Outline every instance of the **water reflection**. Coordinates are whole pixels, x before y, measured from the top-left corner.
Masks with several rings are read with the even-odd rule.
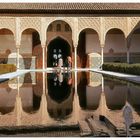
[[[139,90],[140,92],[140,86],[134,86],[130,84],[128,84],[128,90],[127,99],[128,101],[132,106],[135,110],[135,112],[136,110],[139,115],[140,113],[140,95]]]
[[[108,78],[104,77],[104,90],[106,99],[107,107],[112,110],[118,110],[122,109],[125,104],[127,99],[126,100],[128,90],[127,87],[127,83],[123,83],[123,81],[121,84],[121,82],[114,79],[114,82],[112,78]]]
[[[43,87],[42,80],[43,76],[42,75],[44,74],[40,73],[36,73],[36,79],[37,77],[36,84],[32,85],[31,73],[27,73],[26,75],[25,73],[24,79],[24,83],[22,87],[20,89],[20,95],[22,103],[22,107],[24,111],[29,113],[34,112],[38,110],[40,106],[41,98],[43,91]]]
[[[5,114],[9,113],[14,110],[15,103],[16,99],[16,89],[13,89],[9,87],[8,82],[4,82],[6,83],[1,83],[0,86],[0,114]]]
[[[47,76],[48,94],[47,98],[48,110],[50,116],[55,119],[63,119],[65,118],[72,113],[73,100],[73,96],[72,79],[72,73],[49,73]]]
[[[140,96],[139,92],[140,90],[140,86],[136,86],[126,82],[111,78],[104,77],[100,74],[95,73],[91,72],[85,72],[65,73],[49,73],[34,73],[35,77],[32,79],[32,73],[25,74],[24,76],[18,77],[14,80],[14,83],[8,81],[0,84],[0,113],[1,111],[0,119],[0,125],[20,125],[27,124],[25,125],[42,124],[46,124],[50,123],[56,124],[56,122],[62,123],[60,122],[64,121],[65,123],[72,122],[77,123],[81,119],[85,117],[89,112],[96,115],[100,115],[101,114],[107,116],[113,122],[120,126],[124,126],[125,116],[124,118],[123,112],[124,108],[126,108],[128,104],[132,108],[133,122],[140,121],[139,113],[140,111]],[[5,117],[8,117],[8,124],[4,121]],[[8,86],[10,82],[15,86]]]
[[[48,93],[52,100],[56,101],[56,102],[60,103],[67,99],[70,95],[72,91],[72,77],[71,73],[58,73],[60,74],[54,73],[49,73],[47,78],[48,88]]]
[[[78,96],[79,94],[79,100],[81,108],[85,109],[96,110],[98,108],[101,94],[101,76],[100,74],[96,74],[91,72],[87,73],[88,72],[80,72],[78,76],[79,82],[77,86]]]

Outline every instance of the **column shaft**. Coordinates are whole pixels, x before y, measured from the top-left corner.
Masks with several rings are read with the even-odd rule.
[[[20,50],[19,45],[17,48],[16,46],[17,53],[17,57],[16,62],[17,70],[18,70],[20,66],[19,67],[20,62],[19,57],[19,48]]]
[[[104,62],[104,45],[101,45],[101,64],[105,63]]]
[[[42,46],[42,51],[43,49],[42,53],[44,54],[41,55],[43,56],[42,60],[43,58],[42,63],[42,69],[45,69],[45,46],[46,45]]]
[[[129,48],[127,48],[127,62],[129,65],[130,61],[130,55]]]
[[[75,68],[76,71],[77,67],[77,47],[74,47],[74,55],[75,65],[74,69]]]

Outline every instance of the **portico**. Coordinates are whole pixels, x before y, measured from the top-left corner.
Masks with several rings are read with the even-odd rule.
[[[59,47],[62,52],[64,60],[69,54],[72,58],[72,66],[74,69],[81,68],[88,68],[86,67],[94,68],[93,63],[98,63],[97,67],[99,67],[105,62],[115,62],[140,63],[140,49],[139,45],[140,41],[139,25],[140,17],[140,11],[134,3],[129,4],[123,4],[120,6],[116,4],[101,4],[93,3],[89,5],[85,3],[86,4],[81,5],[77,3],[72,8],[72,4],[67,4],[63,3],[56,5],[55,3],[45,4],[45,8],[40,4],[24,4],[25,7],[22,9],[13,4],[13,9],[9,8],[3,12],[2,6],[9,6],[5,3],[4,5],[0,4],[0,41],[0,48],[2,55],[7,49],[11,53],[15,53],[16,63],[13,61],[9,63],[15,63],[18,69],[45,69],[49,67],[53,67],[53,64],[48,63],[53,63],[51,60],[53,56],[53,51],[55,51],[51,48],[51,44],[56,40],[63,40],[64,44],[70,47],[57,46],[62,43],[56,43],[54,49]],[[58,5],[64,7],[61,9],[58,8]],[[25,10],[29,7],[29,13]],[[36,8],[31,7],[34,5],[36,5]],[[22,2],[19,6],[23,6]],[[127,7],[133,7],[130,9]],[[104,11],[106,8],[107,12]],[[81,6],[83,7],[81,11]],[[8,56],[5,55],[4,58]],[[126,12],[122,12],[122,10]],[[50,50],[52,49],[52,53]]]

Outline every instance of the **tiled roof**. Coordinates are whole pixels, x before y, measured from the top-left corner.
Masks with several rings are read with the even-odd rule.
[[[136,11],[140,11],[140,3],[0,3],[0,11],[19,11],[17,12],[22,11],[28,10],[28,12],[31,11],[36,11],[34,10],[41,11],[73,11],[110,11],[108,10],[117,11],[123,10]]]
[[[27,9],[50,10],[48,9],[53,10],[140,10],[140,3],[0,3],[0,9],[18,9],[16,10],[24,9],[26,10]]]

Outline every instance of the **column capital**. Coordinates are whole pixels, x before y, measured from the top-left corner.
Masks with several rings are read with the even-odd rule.
[[[105,44],[100,44],[100,47],[103,48],[104,48]]]
[[[43,44],[42,46],[41,44],[42,48],[45,48],[47,46]]]
[[[77,48],[78,46],[78,44],[74,44],[74,48]]]
[[[16,49],[20,49],[20,45],[16,45]]]

